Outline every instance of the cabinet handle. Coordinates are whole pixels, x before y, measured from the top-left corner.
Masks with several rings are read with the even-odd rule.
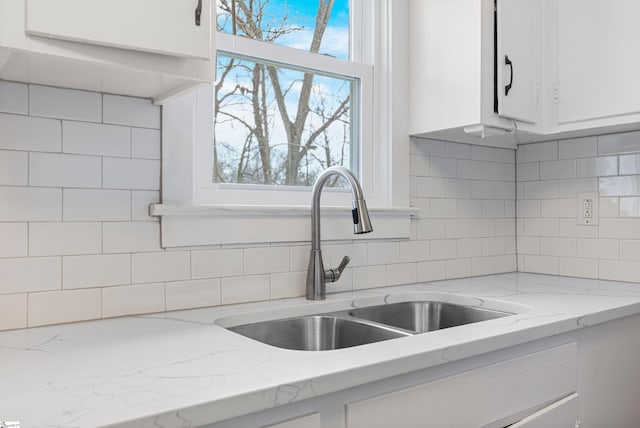
[[[510,68],[510,79],[509,84],[505,86],[505,96],[508,96],[510,89],[511,91],[513,80],[513,74],[514,76],[513,68],[513,64],[511,60],[509,59],[507,55],[505,55],[505,65],[509,66]]]
[[[202,3],[202,0],[198,0],[198,4],[195,10],[195,25],[200,27],[201,23]]]

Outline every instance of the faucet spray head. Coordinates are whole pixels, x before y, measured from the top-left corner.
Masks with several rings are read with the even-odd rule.
[[[353,207],[352,213],[354,226],[354,234],[362,234],[372,232],[373,230],[369,216],[365,200],[363,199],[355,199],[353,202],[354,209]]]

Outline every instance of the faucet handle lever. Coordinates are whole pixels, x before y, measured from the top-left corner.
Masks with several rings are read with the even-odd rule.
[[[350,261],[350,257],[346,254],[337,268],[325,271],[325,282],[334,282],[338,281],[343,271],[346,267]]]

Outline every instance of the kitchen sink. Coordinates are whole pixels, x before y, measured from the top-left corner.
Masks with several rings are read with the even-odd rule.
[[[417,333],[421,333],[463,325],[512,315],[511,313],[454,304],[428,301],[422,302],[406,302],[368,307],[351,311],[350,316],[408,330]]]
[[[513,313],[456,304],[433,301],[408,301],[367,307],[280,319],[231,326],[225,325],[228,330],[269,345],[292,350],[317,351],[341,349],[438,330],[514,315]]]
[[[233,331],[242,335],[270,345],[288,349],[313,351],[330,350],[351,347],[411,335],[408,333],[381,326],[376,326],[361,322],[328,315],[317,315],[315,316],[306,316],[230,327],[229,330]]]

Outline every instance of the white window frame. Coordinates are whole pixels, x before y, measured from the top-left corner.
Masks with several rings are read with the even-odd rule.
[[[352,61],[328,58],[282,46],[264,44],[238,36],[218,33],[216,41],[219,50],[249,57],[264,57],[260,52],[269,49],[269,61],[360,79],[360,178],[374,224],[374,233],[357,237],[351,234],[351,224],[344,217],[352,208],[349,190],[327,189],[323,192],[323,239],[361,239],[406,238],[410,235],[408,130],[407,43],[406,29],[408,21],[406,1],[390,0],[352,0],[351,25],[360,31],[352,36]],[[163,170],[162,203],[151,206],[151,213],[161,217],[162,247],[173,247],[264,242],[286,242],[309,241],[311,189],[286,186],[222,185],[211,183],[211,164],[213,145],[213,89],[208,85],[163,105]]]

